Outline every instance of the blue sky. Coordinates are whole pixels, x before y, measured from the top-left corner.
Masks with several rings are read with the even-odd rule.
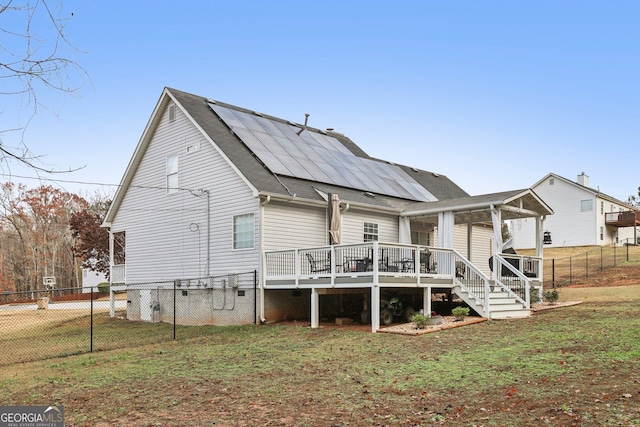
[[[530,187],[550,171],[573,180],[583,171],[590,176],[591,186],[625,201],[640,186],[640,1],[372,1],[364,2],[332,1],[313,2],[289,1],[128,1],[68,0],[64,2],[65,13],[74,12],[66,31],[70,40],[81,52],[68,52],[86,71],[89,78],[74,96],[43,95],[51,109],[40,109],[27,128],[25,142],[48,166],[63,169],[85,166],[81,171],[52,177],[59,180],[109,184],[118,184],[164,86],[169,86],[300,123],[308,112],[311,127],[332,128],[347,135],[372,156],[444,174],[473,195]],[[72,192],[110,191],[114,187],[60,182],[55,185]],[[19,99],[3,96],[1,111],[21,110]],[[36,175],[12,165],[11,172],[19,177]],[[12,180],[36,187],[37,181],[16,177]],[[5,145],[17,135],[3,134]],[[10,113],[0,123],[6,129]]]

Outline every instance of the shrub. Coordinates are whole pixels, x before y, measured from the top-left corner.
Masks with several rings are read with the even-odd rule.
[[[551,305],[555,304],[558,301],[559,297],[559,291],[556,289],[554,289],[549,291],[545,291],[543,294],[543,299],[549,303]]]
[[[415,325],[417,329],[424,329],[428,322],[430,317],[429,315],[425,315],[420,313],[415,313],[411,318],[411,320]]]
[[[458,319],[463,319],[467,316],[469,315],[469,307],[458,306],[452,309],[452,314]]]
[[[531,287],[530,290],[530,303],[533,304],[541,302],[540,293],[539,295],[539,290],[534,287]]]

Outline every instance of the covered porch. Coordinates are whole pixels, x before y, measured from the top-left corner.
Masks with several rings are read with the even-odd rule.
[[[262,292],[272,289],[310,289],[310,312],[312,328],[319,325],[319,296],[343,289],[358,289],[367,294],[373,332],[380,328],[380,289],[395,288],[413,288],[422,290],[423,311],[431,313],[431,294],[433,289],[450,289],[481,316],[489,318],[524,317],[529,315],[531,288],[542,289],[542,226],[545,215],[552,213],[551,209],[530,190],[519,191],[472,197],[452,201],[424,203],[413,210],[403,212],[399,218],[399,243],[371,242],[356,244],[336,244],[327,246],[270,251],[263,252]],[[525,256],[502,252],[502,220],[522,217],[535,217],[537,222],[537,256]],[[473,225],[477,223],[490,224],[493,228],[493,247],[501,249],[493,252],[491,274],[486,274],[478,265],[488,259],[472,260],[473,241]],[[437,237],[437,245],[418,245],[411,243],[411,226],[414,221],[433,224]],[[453,225],[461,223],[468,225],[467,255],[453,249]]]

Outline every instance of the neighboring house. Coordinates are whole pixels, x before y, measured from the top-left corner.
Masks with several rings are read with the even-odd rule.
[[[553,209],[554,215],[544,220],[544,247],[601,246],[638,242],[637,228],[640,224],[640,213],[638,209],[603,193],[598,189],[594,189],[589,186],[589,178],[583,171],[574,182],[551,172],[531,187]],[[524,218],[512,221],[511,228],[514,249],[535,248],[535,240],[532,233],[536,224],[530,219]]]
[[[109,281],[106,278],[105,274],[101,273],[85,268],[82,268],[82,293],[88,293],[92,291],[92,287],[96,293],[98,284]]]
[[[314,328],[322,317],[328,317],[332,303],[339,299],[340,309],[360,311],[363,322],[371,322],[374,332],[380,326],[380,301],[393,293],[404,294],[415,302],[414,308],[430,312],[432,291],[441,290],[457,294],[481,315],[494,318],[528,316],[529,286],[542,286],[542,242],[541,218],[553,212],[530,188],[472,197],[444,175],[371,158],[344,134],[292,122],[165,87],[139,142],[102,226],[110,228],[112,291],[126,284],[129,318],[154,321],[156,314],[172,311],[162,294],[171,283],[182,288],[178,297],[187,301],[195,314],[179,322],[224,324],[274,321],[290,318],[310,318]],[[537,224],[538,257],[507,259],[494,252],[502,246],[500,228],[504,220],[527,217]],[[255,270],[259,279],[255,312],[237,287],[238,274]],[[228,311],[214,309],[231,295],[236,299]],[[490,270],[488,261],[491,256],[503,267]],[[135,288],[140,283],[156,283],[152,289]]]

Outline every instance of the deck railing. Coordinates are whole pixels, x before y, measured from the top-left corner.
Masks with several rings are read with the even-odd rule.
[[[516,255],[510,254],[500,254],[494,257],[495,262],[494,267],[496,270],[497,278],[496,285],[501,287],[523,304],[528,310],[530,307],[530,299],[531,283],[533,280],[542,282],[543,272],[542,267],[543,265],[542,258]]]
[[[296,280],[319,278],[330,278],[370,276],[391,276],[414,277],[418,282],[420,276],[437,275],[453,275],[453,250],[415,245],[376,242],[270,251],[264,252],[265,280]]]
[[[126,271],[126,267],[125,263],[120,265],[112,265],[111,268],[111,273],[110,277],[111,279],[111,283],[125,283],[126,276],[125,275]]]
[[[464,290],[479,303],[483,306],[484,314],[487,317],[489,309],[489,297],[491,289],[490,279],[472,263],[462,256],[456,251],[454,251],[455,279],[456,284]]]

